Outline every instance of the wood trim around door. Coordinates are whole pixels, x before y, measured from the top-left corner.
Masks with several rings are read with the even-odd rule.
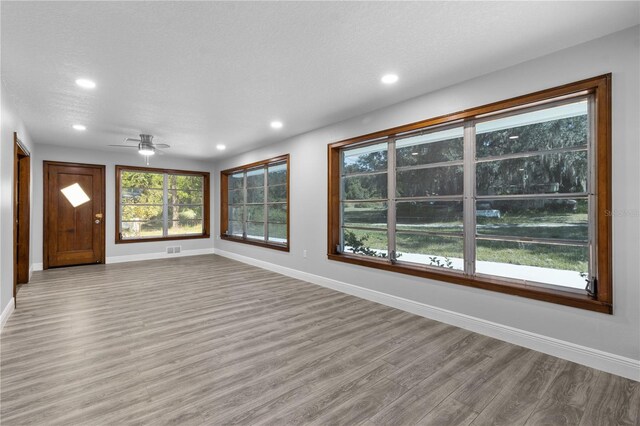
[[[30,182],[31,174],[30,166],[31,168],[30,154],[20,141],[16,132],[14,132],[14,171],[12,191],[13,235],[13,288],[14,306],[16,305],[17,289],[17,284],[24,284],[29,282],[30,238],[30,194],[31,186]]]
[[[101,208],[103,215],[100,227],[101,249],[100,264],[106,264],[106,234],[105,230],[106,216],[106,178],[106,165],[52,161],[43,161],[43,248],[43,269],[49,269],[49,263],[47,247],[49,243],[47,233],[48,218],[46,212],[46,207],[49,201],[48,186],[49,167],[57,165],[64,166],[95,168],[101,168],[102,186]]]

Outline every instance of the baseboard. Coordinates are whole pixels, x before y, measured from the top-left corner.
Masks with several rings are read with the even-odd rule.
[[[160,252],[137,254],[132,255],[114,256],[106,257],[106,263],[109,264],[139,261],[148,260],[169,258],[200,255],[215,253],[213,248],[206,248],[204,249],[198,249],[184,250],[179,253],[169,254],[165,252]],[[33,263],[33,271],[43,271],[43,263]]]
[[[198,255],[213,254],[215,249],[211,248],[206,248],[204,249],[198,249],[184,250],[179,253],[169,254],[165,252],[148,253],[140,254],[117,256],[110,256],[106,258],[106,263],[109,264],[117,263],[138,261],[158,259],[192,256]]]
[[[488,336],[597,369],[634,380],[640,381],[640,361],[546,336],[519,329],[425,304],[335,280],[229,252],[215,248],[215,254],[275,272],[388,306]]]
[[[42,271],[43,269],[43,263],[33,263],[32,266],[32,271],[34,272],[38,271]]]
[[[2,312],[1,316],[0,317],[0,331],[3,329],[7,321],[13,312],[15,307],[14,298],[12,297],[9,301],[9,302]]]

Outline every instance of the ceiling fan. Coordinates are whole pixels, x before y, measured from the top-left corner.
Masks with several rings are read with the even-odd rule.
[[[146,165],[149,165],[149,157],[157,153],[162,155],[164,152],[158,148],[170,148],[170,145],[166,144],[153,144],[153,135],[145,134],[140,134],[140,139],[137,139],[128,137],[124,139],[123,143],[133,142],[138,144],[136,145],[108,145],[110,146],[124,148],[137,148],[139,153],[145,157]]]

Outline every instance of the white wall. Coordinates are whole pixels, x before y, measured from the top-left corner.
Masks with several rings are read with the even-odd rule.
[[[105,208],[106,232],[106,251],[107,263],[125,260],[119,256],[139,256],[149,254],[159,254],[166,253],[166,246],[182,246],[182,251],[193,250],[204,250],[213,248],[213,238],[156,242],[147,242],[123,244],[115,244],[115,165],[121,165],[144,166],[143,158],[135,151],[124,153],[77,149],[43,144],[37,144],[35,150],[35,154],[32,159],[33,181],[34,181],[32,206],[33,216],[31,240],[34,265],[34,269],[41,269],[43,260],[43,161],[60,161],[106,165],[106,203]],[[154,156],[151,160],[150,167],[162,167],[185,170],[206,171],[212,172],[212,163],[179,158],[163,156]],[[216,176],[212,174],[211,186],[213,187]],[[211,213],[215,212],[212,204]]]
[[[638,215],[640,200],[638,185],[640,181],[639,104],[640,93],[639,76],[639,26],[450,87],[357,118],[351,119],[286,140],[280,143],[240,155],[216,164],[216,173],[224,169],[287,153],[291,154],[291,224],[291,252],[287,253],[216,239],[215,249],[237,254],[411,300],[499,324],[635,360],[640,360],[640,227]],[[525,94],[609,72],[613,72],[613,209],[628,214],[613,217],[614,316],[487,291],[330,261],[326,259],[327,215],[327,144],[348,138]],[[219,215],[215,214],[216,221],[213,231],[219,234]],[[219,184],[217,179],[214,195],[218,206]],[[303,250],[308,250],[308,258],[302,258]]]
[[[33,146],[24,124],[21,119],[10,94],[2,82],[0,88],[1,107],[0,114],[0,180],[1,184],[0,191],[0,312],[3,312],[13,297],[13,224],[12,191],[14,184],[14,172],[13,168],[14,152],[14,132],[17,132],[20,139],[27,148],[33,153]]]

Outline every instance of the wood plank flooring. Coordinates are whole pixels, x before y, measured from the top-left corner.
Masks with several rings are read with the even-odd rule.
[[[56,425],[262,424],[367,425],[640,425],[640,384],[563,360],[217,256],[209,255],[143,262],[56,269],[35,273],[32,282],[19,290],[17,310],[12,314],[1,335],[1,421],[3,426],[29,424]]]

